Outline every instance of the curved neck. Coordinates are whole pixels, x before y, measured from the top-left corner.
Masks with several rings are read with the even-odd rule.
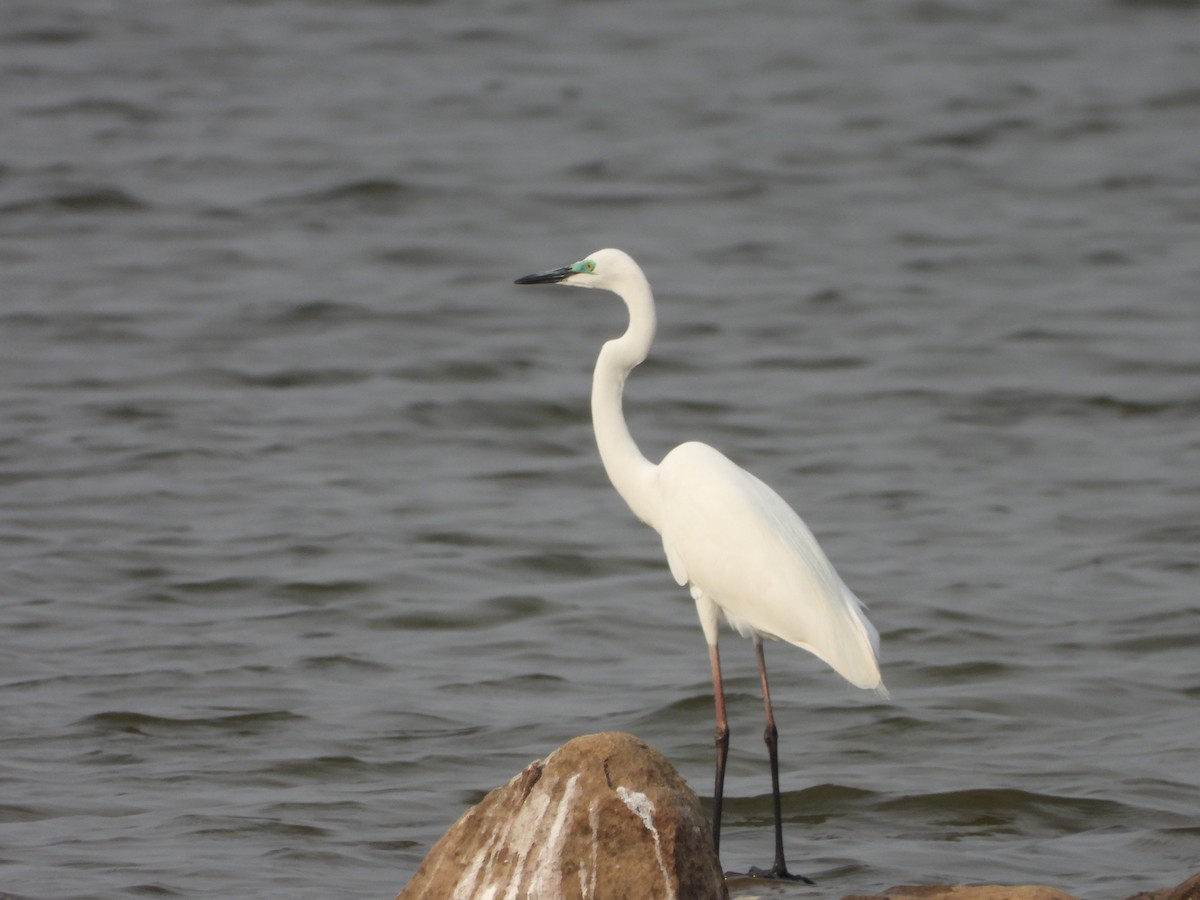
[[[638,518],[658,530],[660,519],[658,494],[655,485],[657,467],[643,456],[629,432],[622,410],[623,388],[629,372],[646,358],[654,337],[656,322],[654,302],[648,282],[644,278],[620,294],[629,311],[629,324],[623,335],[604,344],[598,356],[594,371],[591,401],[593,424],[600,455],[610,481]]]

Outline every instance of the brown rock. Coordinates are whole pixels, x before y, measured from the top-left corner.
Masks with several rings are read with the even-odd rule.
[[[709,900],[729,898],[720,866],[712,847],[711,829],[697,797],[667,760],[657,750],[627,734],[609,732],[572,739],[541,761],[536,761],[461,816],[433,848],[396,900],[475,900],[481,898],[520,900]]]
[[[1200,872],[1198,872],[1174,888],[1166,888],[1150,892],[1143,892],[1131,896],[1126,900],[1200,900]]]
[[[1039,885],[979,885],[930,885],[924,886],[903,885],[890,888],[881,894],[871,895],[848,895],[842,900],[1077,900],[1079,899],[1055,888]]]

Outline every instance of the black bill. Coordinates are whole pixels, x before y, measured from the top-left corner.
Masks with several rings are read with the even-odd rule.
[[[514,283],[522,285],[529,284],[557,283],[574,274],[574,270],[568,266],[542,273],[529,275],[516,279]]]

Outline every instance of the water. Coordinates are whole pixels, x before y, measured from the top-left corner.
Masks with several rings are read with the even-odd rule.
[[[1197,781],[1200,341],[1200,10],[1194,2],[941,2],[762,4],[243,2],[185,3],[7,0],[0,26],[0,297],[0,625],[0,889],[29,897],[391,897],[465,805],[572,736],[605,729],[629,730],[662,749],[703,795],[711,782],[711,711],[706,654],[690,601],[671,581],[655,537],[632,519],[603,477],[589,432],[587,378],[597,345],[624,325],[615,298],[511,286],[512,279],[614,243],[636,254],[659,290],[660,341],[629,387],[631,429],[652,458],[684,439],[706,439],[777,487],[806,517],[882,632],[890,705],[849,687],[800,650],[768,647],[782,740],[788,858],[820,883],[765,894],[834,897],[916,880],[1040,881],[1099,899],[1175,883],[1200,866]],[[731,868],[769,862],[769,791],[750,645],[724,639],[733,731],[724,855]]]

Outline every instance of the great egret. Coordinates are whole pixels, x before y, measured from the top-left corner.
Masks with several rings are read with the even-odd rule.
[[[776,728],[769,693],[762,638],[782,639],[814,654],[854,685],[887,696],[878,665],[878,633],[865,616],[861,602],[843,583],[807,526],[775,491],[708,445],[692,441],[676,446],[657,466],[645,458],[630,435],[622,411],[623,388],[629,372],[646,358],[655,334],[656,316],[652,290],[640,266],[622,250],[604,249],[568,266],[516,279],[516,284],[560,284],[613,291],[626,303],[630,321],[624,335],[603,344],[594,369],[591,403],[594,430],[603,464],[614,487],[638,518],[659,532],[671,572],[678,584],[689,586],[708,646],[714,694],[716,762],[713,808],[713,845],[719,854],[723,786],[729,738],[717,641],[720,616],[754,643],[766,722],[764,736],[770,760],[775,828],[775,859],[771,870],[751,869],[751,876],[808,881],[787,871],[783,850]]]

